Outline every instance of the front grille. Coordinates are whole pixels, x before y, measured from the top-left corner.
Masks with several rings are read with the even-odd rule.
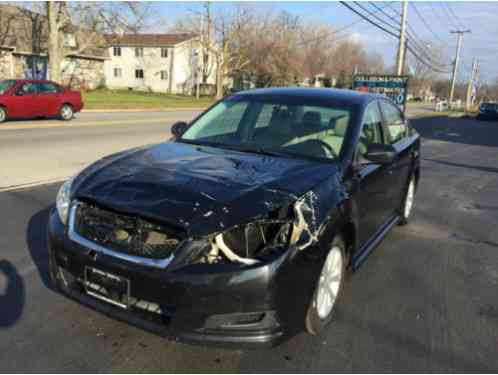
[[[90,241],[114,251],[129,255],[153,259],[165,259],[169,257],[178,246],[181,240],[181,236],[172,229],[162,225],[155,224],[134,216],[120,214],[100,208],[94,205],[86,203],[80,203],[77,207],[77,211],[75,217],[75,228],[76,233]]]

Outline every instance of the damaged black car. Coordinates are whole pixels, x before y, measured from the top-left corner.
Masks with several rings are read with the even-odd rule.
[[[58,290],[84,304],[112,316],[175,340],[232,345],[273,345],[304,330],[316,335],[332,320],[347,272],[355,271],[394,225],[408,223],[420,174],[420,138],[394,103],[383,97],[342,89],[258,89],[237,93],[217,103],[190,123],[177,123],[172,127],[173,140],[126,151],[100,159],[63,184],[48,223],[51,276]]]

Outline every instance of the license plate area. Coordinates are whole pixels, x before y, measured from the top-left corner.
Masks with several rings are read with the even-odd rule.
[[[84,285],[86,293],[91,296],[106,302],[125,309],[129,309],[130,297],[130,280],[95,268],[86,266],[84,272]]]

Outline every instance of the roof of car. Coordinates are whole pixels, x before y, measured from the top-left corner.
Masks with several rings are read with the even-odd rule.
[[[344,89],[322,88],[308,88],[297,87],[293,88],[273,88],[255,89],[238,92],[233,95],[269,95],[288,96],[312,98],[319,98],[341,100],[346,100],[356,104],[363,104],[369,101],[373,98],[379,98],[379,95]]]
[[[23,82],[41,83],[50,83],[59,85],[55,82],[47,80],[33,79],[21,78],[23,79],[7,79],[8,81]]]

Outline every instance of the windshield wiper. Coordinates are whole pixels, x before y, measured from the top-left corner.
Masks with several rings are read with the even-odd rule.
[[[225,148],[242,152],[252,153],[270,156],[285,157],[292,157],[292,155],[288,154],[288,153],[275,150],[266,149],[259,147],[248,147],[236,145],[224,144],[219,144],[218,146],[222,148]]]

